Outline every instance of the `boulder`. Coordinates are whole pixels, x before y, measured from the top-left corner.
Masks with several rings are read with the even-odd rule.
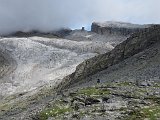
[[[100,103],[100,100],[94,98],[88,97],[90,98],[86,98],[85,101],[85,105],[90,105]]]
[[[109,102],[107,101],[111,98],[107,97],[102,97],[102,102]]]

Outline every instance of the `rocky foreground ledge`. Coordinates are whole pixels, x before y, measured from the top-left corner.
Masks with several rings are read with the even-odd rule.
[[[106,120],[148,120],[160,120],[160,82],[149,81],[145,81],[138,83],[124,81],[124,82],[109,83],[105,83],[87,87],[74,89],[64,90],[56,94],[53,89],[45,88],[41,91],[35,95],[25,98],[25,94],[18,95],[14,95],[7,98],[5,100],[0,106],[0,119],[5,120],[89,120],[93,119]],[[15,99],[19,97],[17,100],[17,103]],[[13,103],[14,100],[14,105]]]
[[[160,119],[160,83],[152,82],[154,81],[143,82],[139,84],[131,82],[123,81],[125,82],[108,83],[102,84],[104,85],[99,85],[83,88],[82,88],[75,90],[69,90],[61,92],[58,98],[54,100],[49,102],[45,109],[44,109],[38,113],[32,118],[39,120],[89,120],[93,119],[106,120],[116,120],[114,119],[123,120],[156,120]]]

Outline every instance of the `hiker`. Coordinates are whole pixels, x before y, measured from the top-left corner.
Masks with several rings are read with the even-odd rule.
[[[100,82],[100,79],[97,79],[97,83],[100,84],[101,80]]]

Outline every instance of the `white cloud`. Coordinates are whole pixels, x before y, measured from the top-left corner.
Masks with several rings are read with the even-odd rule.
[[[107,0],[0,0],[0,33],[2,34],[11,32],[19,30],[24,31],[30,30],[34,29],[44,31],[50,31],[58,28],[65,27],[74,27],[91,24],[91,22],[96,21],[106,21],[111,20],[118,21],[122,21],[138,23],[160,23],[160,15],[158,11],[159,6],[160,2],[159,0]]]

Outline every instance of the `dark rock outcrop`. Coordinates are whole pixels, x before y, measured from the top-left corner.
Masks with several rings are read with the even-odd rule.
[[[136,54],[148,48],[154,44],[160,41],[160,26],[158,25],[152,25],[152,26],[141,31],[133,34],[125,41],[118,45],[113,50],[109,52],[92,58],[85,61],[79,65],[77,67],[75,72],[68,76],[64,78],[64,80],[58,87],[60,88],[65,86],[66,87],[69,85],[76,83],[87,77],[105,69],[106,69],[110,66],[114,65]]]
[[[59,37],[63,38],[71,33],[73,31],[70,29],[60,29],[60,30],[53,32],[53,34]]]
[[[46,32],[42,32],[35,30],[30,31],[28,32],[18,31],[9,35],[3,37],[34,37],[32,36],[46,37],[50,38],[53,37],[58,37],[62,38],[70,34],[72,31],[71,29],[63,28],[65,29],[56,30],[58,31]]]
[[[85,105],[90,105],[99,103],[101,102],[97,99],[89,97],[90,98],[86,98],[85,101]]]
[[[118,22],[116,22],[112,23],[114,22],[99,23],[94,22],[93,24],[92,22],[91,31],[93,32],[104,35],[108,35],[112,34],[115,35],[124,35],[126,36],[132,34],[132,33],[140,31],[145,28],[149,27],[149,25],[139,25],[128,23]]]

